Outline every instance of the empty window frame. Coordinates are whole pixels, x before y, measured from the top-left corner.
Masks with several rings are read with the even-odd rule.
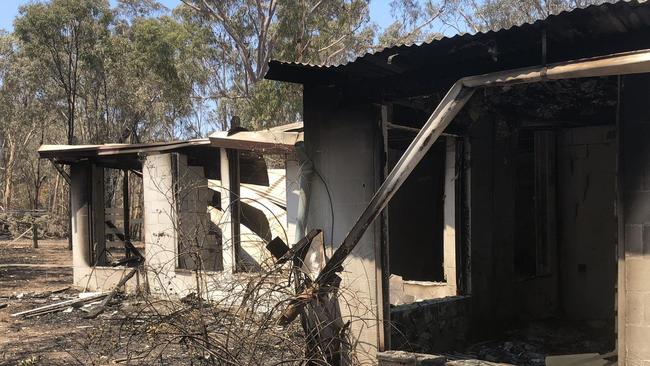
[[[137,252],[143,255],[144,247],[142,240],[142,183],[139,175],[126,169],[109,168],[92,165],[91,170],[92,219],[93,225],[91,236],[93,259],[94,264],[115,266],[122,265],[132,265]]]

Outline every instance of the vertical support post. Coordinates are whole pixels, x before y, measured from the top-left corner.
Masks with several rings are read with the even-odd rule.
[[[91,248],[92,244],[91,231],[91,212],[90,203],[91,199],[90,186],[90,164],[87,162],[81,162],[70,165],[70,195],[72,199],[70,202],[71,222],[71,230],[70,235],[74,247],[73,252],[73,270],[80,273],[91,266]]]
[[[457,273],[458,277],[457,286],[460,295],[468,295],[472,293],[471,280],[471,179],[471,148],[470,137],[465,137],[457,146],[461,152],[458,154],[461,164],[459,174],[461,179],[457,187],[457,207],[461,208],[457,214],[458,222],[457,241],[459,241],[458,247],[460,247],[457,258]]]
[[[457,295],[457,273],[456,262],[457,253],[456,249],[457,245],[456,236],[456,138],[448,136],[444,137],[446,142],[445,159],[444,181],[443,218],[444,225],[443,230],[443,267],[445,279],[452,295]]]
[[[91,229],[90,233],[92,250],[91,248],[92,265],[105,265],[107,262],[106,251],[105,222],[104,178],[104,168],[91,163],[89,164],[90,178],[90,184],[89,188],[90,192],[90,225]]]
[[[34,218],[33,221],[32,226],[33,244],[33,248],[38,248],[38,225],[36,222],[36,218]]]
[[[536,264],[536,272],[539,276],[551,273],[554,266],[551,262],[553,258],[557,258],[555,251],[557,247],[556,230],[556,209],[555,205],[556,201],[556,152],[555,133],[552,131],[535,131],[534,136],[535,182],[535,202],[536,254],[537,259]]]
[[[235,272],[235,262],[234,251],[235,249],[232,243],[232,223],[230,207],[231,198],[230,183],[230,170],[228,156],[226,149],[220,147],[219,151],[220,155],[220,169],[221,187],[220,191],[221,201],[221,206],[224,216],[221,221],[220,225],[222,233],[222,241],[221,245],[224,273]]]
[[[73,232],[72,234],[73,227],[72,223],[73,219],[73,211],[71,205],[73,198],[72,191],[72,187],[70,183],[68,186],[68,197],[67,214],[68,218],[67,222],[68,232],[68,250],[72,251],[73,249]],[[69,175],[72,175],[71,171]]]
[[[128,258],[130,256],[130,252],[126,248],[126,243],[131,241],[130,238],[130,208],[129,185],[129,170],[124,168],[123,173],[123,179],[122,183],[123,195],[123,218],[125,249]]]
[[[241,219],[240,188],[240,167],[239,150],[227,149],[230,177],[230,201],[229,205],[231,214],[231,229],[234,266],[234,270],[238,271],[242,270],[240,258],[241,242],[241,230],[240,223]]]
[[[617,361],[618,365],[625,366],[627,362],[626,330],[627,322],[627,313],[626,309],[627,301],[626,278],[626,248],[625,225],[626,221],[623,195],[625,185],[624,174],[627,173],[625,168],[624,159],[625,154],[623,141],[624,127],[621,120],[622,114],[622,94],[624,86],[622,76],[617,76],[617,95],[616,118],[617,133],[616,140],[617,151],[616,162],[616,201],[615,212],[617,219],[617,243],[616,247],[617,269],[617,277],[615,305],[615,322]]]
[[[378,351],[391,350],[390,300],[389,283],[390,272],[389,259],[389,219],[388,210],[386,206],[382,211],[380,218],[380,226],[381,234],[378,253],[376,255],[380,261],[378,283],[381,287],[378,292],[377,300],[379,313],[378,317],[382,322],[379,333]],[[390,106],[385,104],[381,106],[381,122],[382,143],[381,150],[382,154],[381,159],[382,163],[381,176],[382,183],[389,173],[389,164],[388,160],[389,156],[388,127],[390,111]]]

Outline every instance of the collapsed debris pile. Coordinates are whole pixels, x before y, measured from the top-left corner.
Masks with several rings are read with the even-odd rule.
[[[446,358],[458,360],[476,359],[524,366],[542,366],[547,365],[547,357],[557,355],[592,354],[599,354],[606,355],[612,350],[613,346],[607,336],[608,332],[612,331],[611,326],[604,323],[570,324],[563,322],[534,322],[523,328],[517,328],[509,330],[499,339],[492,340],[476,343],[456,352],[445,354]]]
[[[70,336],[59,340],[54,347],[69,351],[80,364],[90,364],[99,360],[121,364],[148,364],[161,361],[177,364],[265,364],[270,361],[280,363],[284,360],[305,360],[304,335],[297,324],[287,327],[277,327],[277,317],[273,318],[263,311],[258,313],[249,310],[261,304],[262,297],[272,294],[267,292],[261,297],[252,293],[248,305],[241,306],[228,302],[207,302],[194,292],[179,300],[156,300],[145,295],[126,295],[118,292],[108,301],[110,293],[80,293],[72,289],[65,288],[60,290],[40,293],[20,293],[7,297],[6,301],[12,305],[8,309],[21,309],[11,314],[18,322],[12,331],[17,332],[32,324],[40,327],[52,325],[74,329]]]

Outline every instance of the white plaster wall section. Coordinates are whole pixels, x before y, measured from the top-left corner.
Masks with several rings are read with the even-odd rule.
[[[296,229],[298,218],[297,218],[300,189],[299,183],[300,167],[297,159],[295,156],[287,154],[285,162],[286,172],[286,176],[285,180],[286,186],[285,190],[286,194],[287,241],[288,245],[292,245],[301,239],[295,237]]]
[[[235,270],[235,260],[232,236],[232,220],[230,206],[230,176],[228,155],[226,149],[220,148],[220,172],[221,182],[220,186],[221,206],[223,213],[221,216],[221,220],[217,225],[222,229],[222,246],[224,273],[233,273]]]
[[[125,274],[129,272],[132,269],[128,267],[94,267],[96,268],[89,267],[78,271],[80,278],[80,280],[74,284],[85,291],[106,291],[111,289],[118,284]],[[126,291],[135,291],[139,285],[144,285],[141,278],[137,275],[126,283]]]
[[[457,286],[456,257],[456,180],[457,176],[456,167],[456,139],[453,137],[446,137],[445,171],[444,196],[444,218],[443,241],[443,262],[445,281],[449,288],[448,293],[455,295]]]
[[[87,182],[88,180],[89,168],[88,164],[75,164],[70,167],[71,185],[71,222],[73,253],[73,280],[75,284],[81,286],[90,267],[90,242],[89,211],[88,199],[89,195]]]

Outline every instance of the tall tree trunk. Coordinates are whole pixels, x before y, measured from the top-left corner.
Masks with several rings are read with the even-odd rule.
[[[36,216],[36,212],[39,207],[39,203],[40,189],[42,184],[41,173],[41,161],[39,158],[37,161],[37,168],[36,175],[34,183],[34,196],[33,207],[34,213],[32,226],[33,238],[33,248],[38,248],[38,225],[36,221],[37,217]],[[41,146],[43,142],[43,136],[41,139]]]
[[[68,134],[67,138],[68,145],[74,145],[74,126],[75,102],[74,95],[68,98]],[[71,223],[72,215],[71,209],[72,193],[70,188],[68,195],[68,207],[67,211],[68,219],[68,250],[72,250],[73,246],[72,239],[72,227]]]
[[[12,139],[14,138],[8,133],[8,154],[6,162],[5,178],[4,187],[3,194],[4,192],[4,205],[5,211],[9,210],[11,205],[11,201],[13,186],[13,174],[15,165],[16,153],[16,143]]]
[[[56,174],[55,179],[54,186],[51,191],[49,204],[48,211],[54,213],[56,212],[57,198],[59,186],[60,176],[60,174]]]

